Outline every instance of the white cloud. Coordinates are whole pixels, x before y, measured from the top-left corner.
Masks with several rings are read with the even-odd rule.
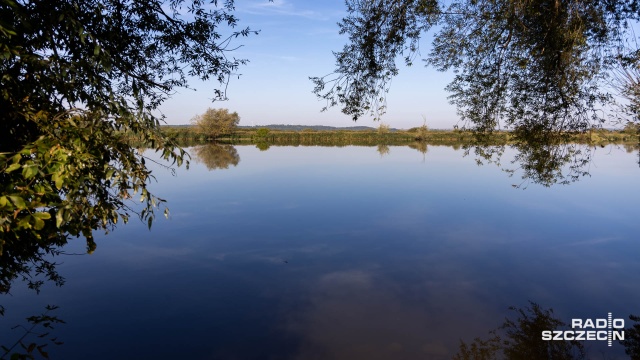
[[[271,2],[265,0],[260,2],[256,2],[249,4],[245,7],[238,7],[238,11],[259,15],[277,15],[301,17],[318,20],[327,20],[329,17],[317,11],[311,10],[299,9],[290,2],[285,0],[274,0]]]

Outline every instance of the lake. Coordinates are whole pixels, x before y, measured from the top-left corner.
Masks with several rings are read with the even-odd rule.
[[[61,306],[54,314],[66,321],[52,331],[65,345],[46,347],[54,359],[451,359],[461,341],[469,342],[500,326],[513,312],[508,307],[524,308],[535,302],[569,325],[572,318],[625,318],[630,314],[640,315],[640,288],[636,282],[640,269],[640,223],[636,210],[640,203],[638,155],[615,146],[595,149],[587,171],[591,174],[572,184],[545,187],[501,171],[510,164],[477,166],[474,156],[447,146],[429,146],[425,154],[408,147],[271,147],[263,152],[255,146],[236,146],[225,161],[192,161],[190,169],[178,168],[175,175],[159,167],[153,168],[158,180],[150,189],[169,203],[170,219],[157,218],[151,230],[135,219],[110,234],[97,236],[98,249],[91,255],[57,257],[59,271],[68,280],[61,288],[46,284],[39,296],[18,282],[2,302],[6,308],[0,333],[3,345],[21,336],[20,330],[9,329],[50,304]],[[625,359],[624,347],[616,342],[609,348],[604,340],[584,342],[590,358]],[[64,250],[68,253],[84,253],[84,239],[76,239]]]

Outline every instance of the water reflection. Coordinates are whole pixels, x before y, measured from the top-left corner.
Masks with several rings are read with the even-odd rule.
[[[270,148],[270,144],[265,141],[261,141],[256,143],[256,148],[260,150],[261,151],[266,151]]]
[[[240,157],[234,146],[228,144],[209,143],[193,147],[191,152],[196,160],[204,164],[209,170],[224,169],[228,169],[231,165],[235,167],[240,161]]]
[[[599,147],[604,148],[604,145],[599,145],[571,142],[570,138],[571,134],[559,133],[516,132],[512,134],[509,140],[501,143],[491,136],[476,134],[474,143],[464,145],[466,155],[474,154],[477,164],[492,163],[498,166],[511,177],[520,177],[521,181],[515,184],[514,187],[525,187],[532,182],[547,187],[557,184],[568,185],[590,175],[590,168],[595,149]],[[640,148],[638,144],[626,143],[622,145],[628,152],[637,151],[640,157]],[[508,148],[515,154],[510,158],[503,155]]]
[[[521,178],[513,187],[525,187],[531,183],[537,184],[548,187],[558,184],[566,185],[579,180],[583,177],[589,176],[589,168],[593,154],[593,148],[587,145],[570,143],[556,144],[545,144],[515,143],[509,147],[515,151],[514,155],[510,158],[504,156],[504,152],[508,147],[505,145],[487,145],[466,147],[467,154],[473,152],[479,165],[485,162],[496,164],[510,177]]]
[[[389,146],[385,144],[379,144],[377,147],[377,151],[380,155],[382,157],[389,154],[390,150]]]
[[[532,302],[525,308],[511,308],[511,316],[498,328],[489,332],[489,337],[484,339],[477,337],[470,343],[461,340],[459,351],[454,355],[453,360],[485,360],[496,359],[519,360],[536,359],[573,360],[586,359],[584,342],[574,340],[562,341],[543,341],[541,335],[543,331],[567,330],[567,324],[554,316],[553,309],[544,309],[537,304]]]
[[[326,273],[313,282],[305,311],[288,315],[288,329],[299,336],[300,342],[295,359],[326,359],[330,360],[345,359],[431,359],[438,360],[450,359],[460,336],[470,336],[474,330],[479,331],[478,324],[490,320],[479,311],[473,314],[479,307],[470,299],[451,299],[458,307],[459,314],[450,308],[441,306],[446,299],[438,294],[435,287],[429,297],[424,297],[420,290],[408,291],[397,282],[385,278],[380,269],[373,268],[366,270],[346,270]],[[460,313],[472,315],[468,324],[462,323]],[[451,289],[440,289],[446,293]]]
[[[27,283],[29,288],[38,292],[47,280],[59,286],[64,283],[64,279],[56,270],[56,263],[53,259],[53,257],[62,253],[61,248],[68,242],[68,235],[53,231],[47,239],[36,239],[29,233],[25,231],[22,237],[15,239],[7,238],[3,239],[3,250],[0,254],[0,295],[10,294],[11,289],[13,282],[19,279]],[[3,315],[4,309],[0,304],[0,315]],[[87,244],[95,244],[92,240]]]
[[[424,155],[428,152],[428,146],[427,142],[423,141],[418,141],[420,142],[415,142],[409,145],[409,147],[415,149]],[[454,145],[454,150],[457,150],[456,145]],[[458,147],[459,149],[459,145],[457,145]]]
[[[603,311],[637,313],[638,290],[633,277],[640,269],[637,257],[637,172],[628,171],[629,156],[621,149],[605,149],[612,157],[594,159],[593,178],[564,188],[531,187],[526,191],[511,191],[509,179],[494,167],[478,168],[450,147],[436,146],[412,147],[392,146],[382,161],[373,147],[273,147],[265,153],[252,146],[227,147],[203,152],[237,160],[235,171],[208,171],[213,167],[202,159],[188,171],[178,169],[178,176],[159,178],[157,193],[166,194],[172,211],[171,221],[158,221],[150,231],[134,222],[99,240],[101,249],[91,256],[74,257],[61,266],[72,278],[57,298],[46,288],[40,300],[59,304],[68,323],[60,336],[67,343],[55,358],[117,358],[125,353],[134,358],[155,358],[206,357],[258,359],[330,359],[450,359],[460,352],[461,338],[472,352],[475,337],[482,337],[501,323],[510,304],[520,306],[530,298],[558,309],[563,319]],[[9,299],[12,312],[29,303],[21,293]],[[524,156],[545,165],[553,155]],[[503,156],[517,156],[515,148],[504,147]]]
[[[636,315],[630,315],[629,320],[633,321],[633,325],[625,328],[625,341],[621,343],[625,346],[625,352],[631,359],[635,360],[640,359],[640,316]]]

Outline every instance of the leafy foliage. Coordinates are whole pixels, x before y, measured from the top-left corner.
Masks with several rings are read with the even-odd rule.
[[[403,54],[405,63],[411,64],[419,47],[420,34],[428,29],[438,21],[438,7],[437,0],[414,0],[404,1],[384,0],[378,1],[356,0],[347,0],[346,4],[349,15],[339,23],[340,33],[349,35],[349,42],[340,52],[336,52],[336,68],[333,74],[323,77],[312,77],[315,87],[314,92],[318,97],[327,101],[327,106],[341,105],[343,113],[351,116],[355,120],[369,112],[376,114],[383,112],[386,105],[384,96],[393,77],[398,74],[395,57]]]
[[[626,43],[635,36],[630,23],[640,20],[640,6],[633,0],[564,0],[558,1],[536,0],[419,0],[409,1],[381,0],[347,0],[347,15],[339,25],[341,33],[348,35],[349,41],[342,51],[336,53],[336,68],[331,75],[312,78],[315,94],[330,106],[338,106],[355,120],[368,113],[378,118],[385,112],[384,100],[392,78],[399,72],[395,61],[400,57],[410,66],[419,52],[419,42],[425,34],[433,34],[432,45],[424,63],[441,71],[454,71],[454,80],[446,87],[463,123],[461,130],[472,130],[478,137],[474,149],[480,161],[488,160],[499,163],[503,148],[484,145],[483,135],[499,130],[509,130],[512,143],[521,152],[512,162],[521,166],[525,177],[548,186],[555,183],[569,183],[589,173],[583,168],[590,162],[590,154],[573,146],[556,147],[573,136],[600,127],[608,119],[617,120],[607,108],[616,104],[616,94],[628,99],[628,104],[622,107],[625,118],[638,124],[640,96],[638,65],[640,61],[640,52],[629,48]],[[611,74],[618,74],[612,85]]]
[[[499,328],[490,332],[490,337],[486,339],[477,338],[470,344],[461,341],[458,353],[452,358],[456,360],[479,360],[508,359],[512,360],[545,359],[570,360],[585,358],[584,346],[576,340],[566,341],[542,341],[540,334],[546,330],[557,330],[567,327],[565,323],[555,318],[551,309],[547,310],[542,308],[537,303],[530,303],[530,307],[522,308],[510,308],[516,315],[515,319],[507,318]]]
[[[631,32],[627,21],[638,20],[638,6],[635,1],[619,0],[571,0],[557,1],[535,0],[457,0],[448,2],[433,0],[400,1],[390,0],[367,1],[361,0],[347,0],[348,14],[340,24],[340,32],[349,35],[349,42],[342,51],[336,53],[336,69],[332,75],[313,78],[316,96],[326,100],[329,106],[338,105],[355,120],[367,113],[377,116],[384,112],[384,94],[388,91],[391,78],[398,73],[396,58],[402,56],[408,65],[418,53],[418,44],[422,35],[436,24],[440,25],[433,39],[433,47],[425,62],[439,70],[453,70],[456,76],[447,89],[463,120],[474,130],[488,132],[504,127],[523,133],[523,137],[532,132],[571,131],[585,130],[604,121],[601,107],[613,99],[603,89],[607,73],[622,57],[627,64],[638,56],[621,57],[622,45]]]
[[[215,139],[217,137],[224,134],[228,134],[232,132],[237,128],[240,118],[237,112],[229,113],[229,109],[216,109],[208,108],[204,114],[195,116],[190,122],[196,127],[198,133],[202,134],[207,137]]]
[[[390,131],[390,127],[389,125],[384,123],[380,123],[380,124],[377,130],[378,132],[378,134],[388,134]]]
[[[270,129],[268,128],[259,128],[255,133],[257,137],[263,138],[269,135],[270,131]]]
[[[130,1],[64,0],[53,2],[34,0],[0,0],[0,196],[0,292],[8,292],[11,281],[18,276],[31,277],[30,270],[59,281],[53,263],[45,261],[46,254],[52,254],[72,236],[85,236],[88,252],[94,251],[93,231],[99,229],[110,230],[119,220],[126,221],[135,213],[151,227],[155,210],[165,201],[149,193],[147,186],[153,177],[145,162],[150,160],[135,149],[134,143],[157,150],[165,160],[180,166],[186,158],[185,152],[159,132],[160,118],[154,110],[177,88],[188,87],[187,78],[216,79],[222,86],[214,91],[216,98],[226,98],[224,87],[231,73],[247,61],[228,57],[233,39],[253,33],[250,29],[232,30],[237,24],[232,1],[205,3],[201,1]],[[135,193],[142,204],[134,206]]]

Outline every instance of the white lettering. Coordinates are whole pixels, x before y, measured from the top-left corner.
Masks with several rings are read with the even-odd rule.
[[[562,338],[563,332],[561,331],[554,331],[552,332],[556,335],[553,338],[553,340],[563,340],[563,336]]]
[[[624,342],[624,331],[613,331],[613,340],[623,340]]]
[[[552,340],[552,332],[550,331],[542,331],[542,340],[549,341],[547,340]]]
[[[575,340],[584,341],[585,339],[585,331],[577,331],[576,334],[578,335],[575,339]]]
[[[577,328],[575,327],[582,328],[582,319],[572,319],[572,328]]]
[[[606,328],[608,327],[607,323],[607,319],[596,319],[596,328]]]
[[[597,340],[608,340],[608,332],[606,331],[597,331],[596,336],[597,336]]]
[[[596,340],[595,333],[595,331],[589,331],[585,332],[587,333],[587,340]]]
[[[586,321],[584,323],[583,328],[593,328],[595,327],[592,319],[586,319]]]
[[[613,328],[619,329],[624,327],[625,326],[624,319],[614,319],[613,322]]]

